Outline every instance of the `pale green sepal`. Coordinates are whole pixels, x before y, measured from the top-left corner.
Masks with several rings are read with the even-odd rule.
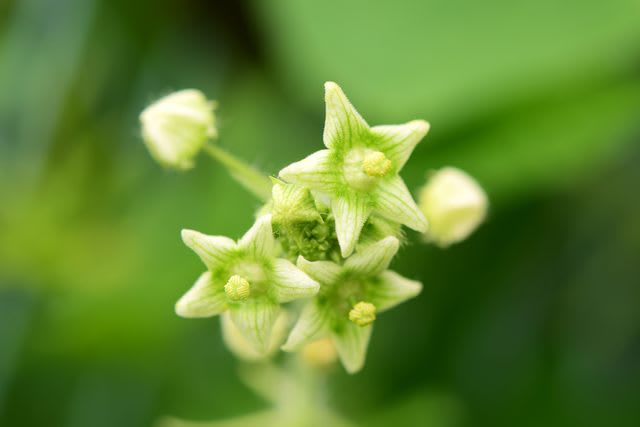
[[[332,192],[335,188],[337,182],[336,173],[332,159],[330,150],[320,150],[295,163],[291,164],[280,171],[279,176],[287,182],[311,188],[319,191],[328,192]]]
[[[423,213],[421,212],[403,181],[400,177],[395,176],[387,180],[382,181],[379,185],[376,192],[376,211],[382,216],[389,220],[401,223],[419,232],[425,232],[429,226]]]
[[[259,217],[254,224],[238,242],[238,247],[251,255],[259,257],[269,257],[274,255],[276,248],[275,240],[273,236],[271,221],[271,215],[264,215]]]
[[[282,347],[282,350],[289,352],[297,351],[307,343],[323,337],[328,333],[328,320],[324,314],[317,306],[314,302],[309,302],[304,307],[294,327],[290,333],[288,339]]]
[[[329,284],[337,282],[342,272],[342,268],[333,262],[327,261],[314,261],[312,262],[307,260],[300,255],[297,260],[297,267],[321,284]]]
[[[319,284],[302,271],[287,260],[283,259],[275,259],[273,266],[273,282],[278,302],[285,303],[300,298],[305,298],[314,296],[319,291]]]
[[[232,256],[237,247],[236,243],[232,239],[222,236],[210,236],[193,230],[183,229],[181,235],[183,242],[197,254],[206,266],[210,269],[215,268],[227,262]]]
[[[355,247],[362,229],[371,211],[365,199],[353,193],[349,193],[342,197],[339,197],[332,200],[331,206],[335,219],[336,234],[340,247],[342,256],[346,258],[352,253]]]
[[[368,131],[369,126],[350,102],[340,87],[335,82],[325,82],[325,94],[326,114],[323,141],[327,148],[335,148],[339,147],[348,148],[352,146],[360,137]]]
[[[377,145],[392,162],[395,170],[400,170],[409,158],[415,147],[424,137],[427,133],[430,127],[429,123],[423,120],[414,120],[407,123],[399,125],[383,125],[371,127],[371,132],[378,137]]]
[[[239,358],[249,361],[257,361],[271,356],[276,353],[286,336],[289,322],[289,315],[282,309],[275,322],[268,347],[264,353],[257,351],[255,347],[246,339],[239,329],[231,319],[231,315],[227,312],[222,314],[221,319],[221,324],[223,339],[228,348]]]
[[[218,315],[227,309],[226,296],[222,290],[214,286],[211,280],[211,272],[204,272],[198,279],[191,289],[179,299],[175,306],[175,311],[179,316],[187,318],[200,318]]]
[[[371,276],[375,276],[387,269],[391,261],[399,249],[399,240],[393,236],[389,236],[375,243],[368,245],[358,252],[349,257],[345,262],[345,268],[363,275]]]
[[[422,285],[420,282],[408,279],[393,271],[385,271],[379,277],[379,282],[374,286],[370,287],[368,296],[379,312],[385,311],[398,305],[418,295],[422,289]]]
[[[271,336],[274,324],[280,311],[280,306],[272,302],[265,298],[260,299],[250,299],[241,303],[232,305],[228,308],[232,320],[239,331],[255,349],[258,353],[263,353],[267,352],[271,340]]]
[[[331,332],[340,359],[347,372],[351,374],[358,372],[364,365],[368,345],[372,331],[372,325],[362,327],[350,322],[345,322],[340,330]]]

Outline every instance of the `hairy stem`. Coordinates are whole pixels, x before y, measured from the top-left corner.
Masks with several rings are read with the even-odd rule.
[[[271,192],[272,184],[268,177],[259,172],[258,170],[221,148],[208,142],[203,148],[206,153],[225,167],[234,179],[240,183],[244,187],[265,203],[271,196]]]

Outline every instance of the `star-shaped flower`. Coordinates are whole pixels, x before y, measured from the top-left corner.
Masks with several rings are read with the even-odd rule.
[[[335,218],[337,235],[343,257],[349,256],[354,250],[362,228],[372,212],[392,221],[401,223],[417,231],[426,232],[427,221],[413,199],[405,184],[398,174],[408,159],[414,148],[427,132],[430,126],[426,121],[416,120],[400,125],[386,125],[370,127],[355,109],[337,84],[328,81],[325,86],[326,118],[323,139],[326,149],[318,151],[280,171],[280,177],[289,182],[305,186],[331,198],[331,209]]]
[[[228,310],[231,320],[246,339],[260,352],[266,352],[269,347],[271,332],[280,311],[280,304],[299,298],[310,297],[318,293],[319,284],[286,259],[276,258],[279,250],[272,234],[271,215],[264,215],[259,218],[251,228],[237,243],[227,237],[206,235],[192,230],[182,230],[182,239],[201,259],[209,270],[202,274],[191,289],[176,303],[176,313],[183,317],[207,317],[220,314]]]
[[[302,257],[298,258],[297,266],[321,285],[318,295],[303,308],[300,316],[283,347],[284,351],[297,351],[306,343],[328,336],[333,340],[342,363],[348,372],[353,373],[361,369],[364,363],[368,344],[376,314],[389,309],[417,295],[423,286],[419,282],[407,279],[392,271],[386,269],[400,246],[397,238],[390,236],[366,247],[348,258],[342,266],[329,261],[310,262]]]

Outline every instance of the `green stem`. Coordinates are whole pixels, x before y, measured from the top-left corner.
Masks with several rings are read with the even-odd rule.
[[[203,148],[211,157],[221,163],[226,168],[233,178],[237,180],[244,187],[264,202],[268,201],[271,197],[271,192],[272,184],[269,178],[261,173],[256,169],[219,147],[208,142]]]

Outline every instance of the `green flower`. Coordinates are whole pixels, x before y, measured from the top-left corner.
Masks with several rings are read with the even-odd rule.
[[[287,181],[307,187],[329,198],[335,222],[337,236],[343,257],[349,256],[354,250],[362,229],[371,213],[376,213],[386,219],[403,224],[417,231],[426,232],[428,222],[417,206],[403,181],[398,174],[408,159],[417,143],[424,137],[430,125],[422,120],[416,120],[400,125],[369,126],[351,104],[338,85],[329,81],[325,85],[326,118],[323,138],[326,149],[318,151],[280,171],[280,176]]]
[[[310,297],[318,293],[319,284],[287,260],[276,258],[279,250],[273,236],[270,215],[265,215],[260,217],[252,227],[237,243],[227,237],[219,236],[210,236],[191,230],[182,230],[182,239],[201,259],[209,270],[202,274],[195,284],[176,304],[176,311],[179,316],[192,318],[213,316],[228,311],[231,320],[238,330],[257,351],[265,353],[269,350],[272,329],[280,312],[280,304],[299,298]]]
[[[309,342],[328,336],[333,340],[342,363],[348,372],[353,373],[361,369],[364,363],[367,347],[376,315],[397,305],[417,295],[423,286],[419,282],[407,279],[392,271],[387,270],[389,264],[399,249],[399,239],[390,236],[366,247],[348,258],[342,266],[329,261],[310,262],[300,256],[297,263],[299,268],[321,284],[319,294],[304,307],[300,316],[283,347],[284,351],[296,351]]]

